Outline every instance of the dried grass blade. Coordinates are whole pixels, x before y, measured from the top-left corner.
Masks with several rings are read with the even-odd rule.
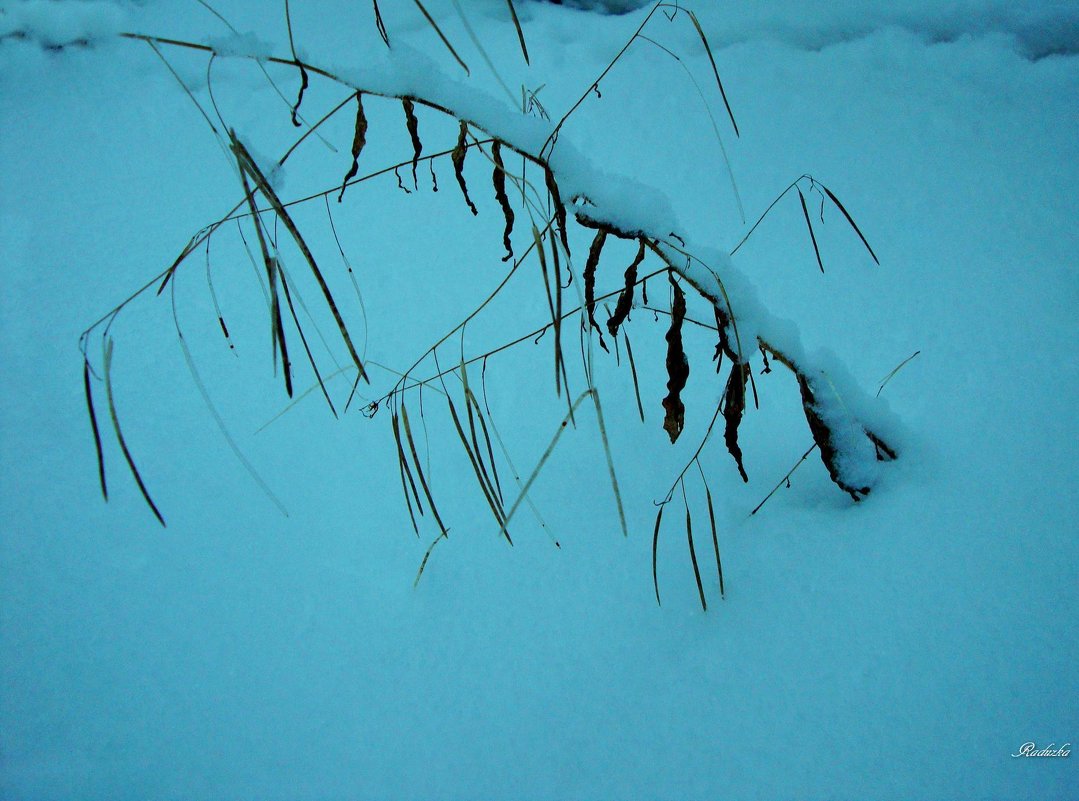
[[[628,532],[620,490],[617,478],[613,459],[608,440],[604,419],[600,402],[598,390],[593,388],[591,392],[596,410],[598,427],[608,469],[610,479],[619,517],[619,520],[624,536],[628,537]]]
[[[290,233],[311,269],[335,320],[351,357],[357,368],[361,377],[369,381],[364,367],[330,290],[306,242],[274,190],[261,172],[244,146],[236,137],[234,132],[230,131],[234,152],[240,157],[244,167],[251,175],[258,188],[270,203],[278,217]]]
[[[466,73],[470,77],[470,71],[468,67],[458,54],[440,28],[424,6],[421,0],[413,0],[428,22],[438,35],[446,47]]]
[[[560,324],[555,309],[551,286],[551,282],[548,272],[545,251],[538,228],[533,223],[532,230],[536,252],[538,256],[553,327],[556,332]],[[555,344],[555,350],[554,365],[556,385],[556,395],[560,395],[561,390],[560,355],[558,347],[557,333],[554,338]]]
[[[739,130],[722,84],[714,57],[708,40],[694,12],[687,9],[687,12],[707,53],[717,84],[727,112],[732,123],[736,136],[740,136]]]
[[[553,451],[571,419],[574,412],[587,396],[591,395],[594,390],[589,389],[582,393],[571,406],[570,411],[564,418],[544,453],[521,490],[516,500],[507,513],[503,529],[509,524],[522,501],[528,497],[528,493]]]
[[[673,292],[671,324],[665,337],[668,344],[666,366],[669,378],[667,383],[668,395],[661,401],[665,411],[664,426],[673,444],[678,438],[684,426],[685,408],[680,396],[681,391],[686,385],[690,371],[688,361],[683,347],[681,330],[686,311],[685,295],[673,278],[673,274],[669,272],[669,279]]]
[[[458,139],[454,149],[451,154],[451,159],[454,169],[456,178],[466,202],[474,216],[479,214],[469,195],[463,171],[467,149],[466,138],[468,131],[468,124],[461,119]]]
[[[568,243],[567,222],[567,213],[561,198],[560,191],[552,171],[549,166],[545,166],[545,181],[555,212],[555,217],[561,241],[566,253],[571,253]]]
[[[513,254],[510,237],[514,222],[514,213],[510,205],[505,188],[505,181],[506,173],[501,151],[501,142],[495,140],[492,144],[492,158],[494,162],[493,183],[496,197],[503,211],[506,223],[503,236],[503,242],[507,252],[501,261],[507,261],[513,258]]]
[[[513,0],[507,0],[507,2],[518,37],[525,62],[530,65],[529,57],[523,31],[521,27],[519,19],[514,6]]]
[[[400,435],[399,418],[395,411],[391,419],[393,432],[398,455],[399,469],[403,493],[405,498],[411,520],[415,533],[419,536],[418,528],[413,509],[412,501],[415,500],[416,506],[422,517],[424,513],[411,471],[404,453]]]
[[[368,124],[364,110],[361,91],[357,91],[355,95],[357,104],[357,114],[355,124],[354,137],[351,150],[352,158],[351,166],[343,180],[338,200],[340,204],[349,181],[358,173],[358,159],[366,143],[366,135]]]
[[[878,258],[852,217],[834,194],[826,186],[820,184],[824,191],[844,216],[869,252],[875,263],[879,266],[880,263]]]
[[[479,421],[484,438],[489,462],[491,466],[491,476],[500,504],[505,505],[500,484],[497,467],[493,454],[493,449],[485,418],[475,397],[471,390],[466,388],[466,400],[475,411],[475,415]],[[476,441],[476,434],[473,426],[473,440],[477,453],[479,453],[479,447]],[[469,412],[470,425],[472,425],[472,411]]]
[[[414,588],[418,586],[419,581],[422,576],[426,566],[435,546],[442,540],[448,538],[447,532],[443,532],[433,541],[426,551],[419,567],[414,583]]]
[[[106,342],[103,369],[107,403],[112,424],[123,455],[144,499],[159,522],[165,527],[166,523],[158,508],[152,499],[138,470],[123,435],[115,406],[111,378],[111,365],[114,341],[110,338]]]
[[[706,495],[706,499],[716,562],[721,600],[725,597],[724,581],[716,526],[712,498],[707,483],[705,483]]]
[[[84,388],[89,418],[94,439],[100,484],[104,499],[108,502],[108,495],[101,438],[94,408],[92,393],[89,362],[84,357]]]
[[[664,506],[661,505],[658,512],[654,528],[652,550],[652,569],[655,593],[657,601],[657,605],[661,605],[660,593],[658,587],[658,571],[657,567],[658,557],[658,542]]]
[[[630,341],[627,332],[623,330],[623,335],[635,391],[635,397],[638,408],[641,421],[645,421],[643,406],[639,389],[639,383]]]
[[[692,531],[692,524],[691,513],[688,501],[686,501],[686,520],[687,540],[694,574],[703,611],[707,611],[707,604],[694,545]],[[685,491],[683,482],[683,495]]]
[[[385,26],[379,10],[378,0],[373,0],[373,5],[376,27],[382,39],[388,48],[390,44]]]
[[[748,483],[748,477],[744,468],[742,452],[738,442],[738,428],[745,410],[746,389],[750,367],[745,363],[735,362],[732,366],[723,398],[722,410],[725,421],[724,439],[728,450],[735,461],[743,481]]]
[[[285,0],[285,12],[290,49],[294,63],[299,68],[301,79],[301,84],[296,101],[291,110],[291,118],[292,124],[296,127],[301,127],[302,125],[297,116],[299,108],[302,102],[305,91],[309,85],[308,75],[303,63],[299,59],[295,47],[289,5],[289,0]]]
[[[406,406],[403,401],[400,408],[401,419],[417,475],[432,513],[443,535],[447,534],[448,530],[442,521],[435,504],[428,484],[423,472],[412,433]]]
[[[335,418],[339,417],[329,395],[302,328],[295,311],[287,281],[282,271],[280,281],[290,313],[300,337],[302,344],[319,386],[330,409]],[[282,343],[284,339],[282,334]]]
[[[809,233],[816,258],[821,272],[824,273],[823,265],[814,231],[812,225],[805,198],[799,187],[797,190],[805,220]]]
[[[511,545],[513,544],[506,525],[504,514],[490,488],[484,471],[481,471],[480,464],[477,460],[477,455],[469,443],[461,423],[451,396],[447,391],[446,398],[453,423],[472,466],[476,479],[497,523],[500,527],[500,531]]]

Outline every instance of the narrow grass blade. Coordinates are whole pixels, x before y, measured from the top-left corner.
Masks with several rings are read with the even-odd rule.
[[[424,6],[421,0],[413,0],[422,13],[430,25],[438,35],[446,47],[466,73],[470,77],[470,71],[467,65],[458,54],[435,21]]]
[[[114,430],[123,455],[144,499],[159,522],[165,527],[166,523],[158,508],[152,499],[138,470],[123,435],[115,405],[111,379],[111,365],[114,341],[110,338],[106,343],[103,369],[107,403]]]
[[[448,538],[446,533],[444,532],[433,541],[426,551],[419,567],[414,583],[414,588],[418,586],[419,581],[422,576],[429,559],[436,545],[444,539]]]
[[[608,469],[610,479],[619,517],[619,520],[624,536],[628,537],[628,531],[618,481],[606,431],[598,390],[593,388],[591,392],[596,410],[598,427]]]
[[[403,401],[400,408],[401,419],[418,478],[432,513],[443,535],[448,531],[439,514],[427,481],[424,475],[413,437],[406,407]]]
[[[654,529],[652,549],[652,568],[655,593],[657,601],[657,605],[661,605],[660,593],[658,587],[658,571],[657,567],[658,557],[658,542],[664,506],[660,506],[657,516]]]
[[[525,62],[530,65],[529,57],[524,35],[520,23],[519,19],[514,6],[513,0],[507,0],[507,2],[518,37]]]
[[[320,372],[315,361],[302,328],[295,311],[287,281],[282,271],[280,282],[289,310],[307,357],[323,395],[334,417],[339,418],[336,410],[326,388]]]
[[[717,85],[733,127],[736,136],[740,136],[739,130],[722,84],[709,42],[694,12],[687,9],[687,12],[707,53],[717,84]]]
[[[309,85],[309,81],[306,69],[303,64],[299,59],[295,48],[289,4],[289,0],[285,0],[285,10],[287,29],[291,53],[294,61],[300,72],[301,80],[301,84],[296,102],[292,108],[292,124],[296,127],[301,127],[302,124],[297,117],[298,110],[302,102],[305,91]]]
[[[497,472],[490,440],[481,410],[471,390],[468,378],[466,362],[462,350],[460,365],[460,370],[472,444],[479,466],[493,498],[497,500],[500,512],[504,517],[504,503],[497,477]],[[487,471],[478,440],[475,422],[476,417],[479,418],[486,442],[486,447],[491,467],[491,474]],[[494,481],[490,478],[493,473]]]
[[[708,511],[715,557],[717,568],[721,601],[725,596],[724,581],[716,526],[712,498],[706,482],[705,486],[706,492],[706,499]]]
[[[373,7],[376,25],[379,34],[388,48],[390,43],[384,23],[379,9],[378,0],[373,0]]]
[[[638,408],[641,421],[644,422],[645,418],[639,388],[639,383],[630,341],[627,332],[623,329],[623,335],[634,386],[635,398]]]
[[[311,251],[291,217],[275,192],[259,169],[246,149],[236,137],[234,132],[230,131],[234,151],[262,193],[270,203],[278,217],[287,229],[306,260],[320,288],[333,316],[352,359],[362,377],[369,381],[364,367],[330,290],[317,264]]]
[[[547,448],[526,482],[519,495],[507,513],[503,529],[509,524],[521,502],[528,496],[528,492],[540,473],[553,451],[571,419],[573,414],[586,397],[595,391],[590,389],[582,393],[572,405],[569,413],[563,419]]]
[[[417,536],[419,536],[418,526],[413,508],[412,498],[414,498],[422,516],[423,511],[411,472],[403,451],[400,435],[398,415],[394,412],[391,420],[398,456],[399,473],[403,492],[412,525]],[[411,484],[411,496],[409,491]]]
[[[84,388],[89,418],[94,438],[100,484],[103,496],[107,503],[108,495],[102,445],[93,402],[90,375],[90,369],[88,360],[84,359]]]
[[[821,187],[844,216],[869,252],[875,263],[879,266],[880,263],[878,258],[854,220],[836,196],[825,186],[821,183]]]
[[[477,456],[470,445],[464,431],[451,396],[447,391],[446,398],[453,423],[472,466],[476,479],[497,523],[500,527],[500,531],[511,545],[513,544],[506,525],[504,514],[493,495],[483,472],[477,460]]]
[[[500,503],[504,505],[504,501],[491,441],[484,415],[474,395],[470,389],[466,389],[466,399],[479,421],[484,438],[495,489]],[[472,434],[477,453],[479,449],[474,428]],[[470,425],[472,425],[472,410],[469,414]]]
[[[703,610],[707,612],[707,604],[695,550],[692,532],[692,522],[691,513],[688,501],[685,497],[685,490],[683,481],[683,497],[685,502],[686,514],[686,523],[687,539],[694,575],[699,593],[700,600]]]
[[[805,198],[800,188],[797,189],[802,209],[809,233],[814,251],[820,270],[823,274],[824,270],[818,246],[813,229]]]
[[[880,383],[877,391],[875,397],[879,397],[882,391],[894,376],[907,364],[920,354],[921,350],[918,350],[898,364]]]

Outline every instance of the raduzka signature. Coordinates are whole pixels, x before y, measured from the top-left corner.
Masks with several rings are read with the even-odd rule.
[[[1048,747],[1042,748],[1038,748],[1034,742],[1026,742],[1020,748],[1018,752],[1011,755],[1013,757],[1068,757],[1070,754],[1071,743],[1066,743],[1058,748],[1055,743],[1051,743]]]

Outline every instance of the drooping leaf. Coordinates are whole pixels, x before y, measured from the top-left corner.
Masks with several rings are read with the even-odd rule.
[[[451,155],[451,159],[457,180],[467,204],[474,215],[478,215],[478,210],[470,198],[463,171],[467,149],[466,140],[468,125],[463,119],[460,123],[458,140]]]
[[[643,261],[645,254],[645,246],[642,239],[639,243],[638,252],[624,274],[625,281],[624,288],[619,295],[614,312],[607,322],[608,331],[612,336],[616,336],[619,328],[627,318],[632,307],[638,268]]]
[[[824,273],[824,269],[819,250],[806,204],[805,198],[799,187],[797,190],[805,220],[809,233],[816,258],[821,272]]]
[[[358,172],[358,159],[365,145],[368,125],[364,110],[362,99],[362,92],[357,91],[355,96],[357,103],[357,114],[355,124],[354,137],[351,151],[352,155],[351,167],[343,179],[338,201],[341,202],[348,183]]]
[[[601,228],[596,234],[591,245],[583,274],[585,289],[585,301],[588,320],[591,327],[600,333],[600,343],[604,350],[608,349],[604,342],[600,328],[595,319],[595,276],[601,252],[607,236],[607,231]]]
[[[672,444],[677,440],[684,426],[685,408],[680,396],[681,391],[685,388],[690,371],[689,364],[683,346],[681,331],[686,312],[686,303],[684,293],[669,271],[669,280],[672,287],[673,297],[670,326],[665,338],[668,345],[666,364],[668,379],[667,385],[668,393],[662,403],[665,413],[663,426],[670,438]]]
[[[414,184],[414,188],[418,188],[417,169],[419,159],[422,152],[422,144],[418,132],[418,120],[414,111],[414,104],[412,100],[406,97],[402,100],[402,104],[406,117],[406,126],[411,139],[413,149],[412,172]]]
[[[725,421],[725,427],[724,438],[729,452],[735,461],[743,481],[748,483],[748,477],[743,465],[742,452],[738,442],[738,428],[745,410],[746,390],[748,379],[749,365],[735,361],[732,366],[726,387],[723,400],[723,414]]]
[[[88,413],[94,439],[99,475],[99,480],[103,496],[107,503],[108,495],[102,444],[92,396],[89,362],[84,358],[84,390]]]
[[[513,258],[513,254],[510,236],[512,232],[514,220],[514,213],[508,199],[505,188],[506,171],[501,152],[501,143],[496,139],[492,145],[492,157],[494,162],[493,183],[496,196],[504,214],[506,223],[503,236],[503,240],[507,253],[501,261],[507,261]]]
[[[836,196],[826,186],[820,185],[828,196],[844,216],[867,249],[876,264],[880,264],[879,260],[863,234],[851,216]]]

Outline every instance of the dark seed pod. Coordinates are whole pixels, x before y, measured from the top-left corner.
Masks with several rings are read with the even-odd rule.
[[[567,230],[567,215],[565,207],[562,201],[557,183],[552,172],[549,167],[545,169],[545,175],[546,187],[551,197],[555,212],[555,217],[562,244],[567,253],[570,252],[568,243]]]

